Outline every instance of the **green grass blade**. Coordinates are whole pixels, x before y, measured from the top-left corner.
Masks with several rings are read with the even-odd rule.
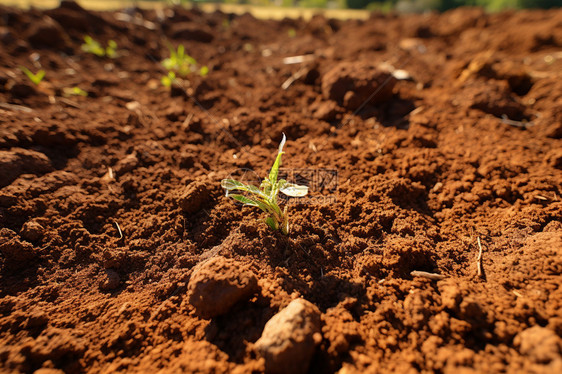
[[[274,218],[272,217],[268,217],[265,219],[265,223],[273,230],[277,230],[278,226]]]
[[[263,193],[256,187],[252,185],[247,185],[241,182],[231,179],[225,179],[221,181],[221,187],[227,190],[228,191],[232,191],[237,190],[249,192],[260,196],[263,197]]]
[[[274,214],[275,210],[275,209],[264,202],[257,199],[251,198],[243,195],[237,194],[228,194],[227,196],[232,198],[246,205],[257,207],[261,209],[265,212],[269,214]]]
[[[38,84],[42,81],[45,76],[46,72],[43,70],[39,70],[37,74],[35,76],[36,82],[37,80],[36,84]]]
[[[272,185],[276,185],[278,176],[280,165],[281,167],[281,158],[284,152],[282,150],[284,145],[286,141],[286,137],[283,133],[283,137],[281,142],[279,148],[278,154],[271,170],[269,174],[269,179]]]
[[[257,201],[253,199],[247,197],[243,195],[235,194],[229,194],[228,196],[246,205],[257,207],[259,207],[259,205]]]

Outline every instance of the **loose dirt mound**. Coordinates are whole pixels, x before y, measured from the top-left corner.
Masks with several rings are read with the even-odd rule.
[[[487,15],[477,9],[462,9],[439,15],[402,16],[373,14],[369,21],[287,20],[278,22],[177,8],[155,11],[133,9],[112,13],[89,12],[68,1],[46,12],[0,7],[0,302],[0,366],[4,372],[174,372],[245,372],[293,368],[287,353],[305,345],[311,372],[562,372],[562,296],[562,11],[526,11]],[[283,133],[288,136],[283,174],[310,187],[310,197],[288,202],[292,228],[288,238],[267,228],[259,211],[238,206],[224,196],[219,180],[231,175],[248,181],[265,177]],[[168,45],[183,44],[190,55],[210,69],[208,76],[191,75],[181,88],[166,89],[159,81],[165,73],[159,61],[168,56]],[[111,38],[118,43],[118,58],[96,57],[80,49],[85,34],[106,45]],[[36,88],[17,67],[46,70],[46,78]],[[281,332],[272,327],[260,341],[265,325],[274,315]],[[89,96],[64,96],[71,87],[81,87]],[[411,271],[441,274],[443,280],[411,275]],[[481,275],[477,274],[478,238],[482,244]],[[286,308],[296,298],[305,298],[307,306]]]

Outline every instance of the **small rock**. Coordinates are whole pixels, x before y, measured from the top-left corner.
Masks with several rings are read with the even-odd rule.
[[[120,283],[120,277],[116,271],[110,269],[106,269],[102,278],[99,284],[100,289],[103,291],[110,291],[115,289],[119,287]]]
[[[221,256],[216,256],[198,264],[194,269],[188,285],[189,297],[189,301],[195,308],[196,314],[203,318],[207,319],[227,313],[237,302],[248,299],[252,295],[258,290],[257,280],[253,272],[245,266],[234,260],[225,258]]]
[[[555,360],[561,359],[562,349],[562,339],[553,331],[551,329],[539,326],[534,326],[523,331],[516,336],[514,340],[514,344],[519,347],[519,352],[524,355],[528,356],[532,360],[537,363],[545,364]]]
[[[265,368],[267,373],[289,373],[293,374],[306,373],[316,347],[322,339],[321,334],[321,323],[320,312],[315,305],[303,299],[295,299],[284,309],[279,312],[266,323],[261,337],[255,344],[255,348],[265,359]]]
[[[141,108],[141,104],[137,101],[129,101],[131,102],[127,102],[125,105],[127,109],[134,112],[140,110]]]
[[[126,157],[122,159],[115,165],[114,170],[117,175],[122,175],[126,173],[130,172],[136,168],[139,162],[139,160],[136,154],[137,153],[133,153],[126,156]]]
[[[13,148],[8,151],[4,150],[0,150],[0,188],[4,187],[8,185],[22,174],[44,174],[52,170],[53,168],[49,159],[45,154],[35,151],[19,148]]]
[[[206,183],[197,181],[195,181],[188,185],[181,194],[179,198],[179,205],[182,210],[187,213],[194,213],[200,210],[203,206],[210,198],[210,192]]]
[[[322,79],[322,91],[325,98],[333,100],[352,110],[356,109],[372,95],[374,94],[369,103],[375,105],[389,100],[392,96],[393,88],[396,83],[396,79],[388,72],[378,68],[374,65],[362,62],[342,62],[326,73]]]
[[[32,220],[25,223],[20,231],[20,235],[25,239],[31,242],[39,241],[44,235],[44,230],[43,226],[36,222]]]
[[[56,21],[46,15],[43,19],[38,22],[32,23],[32,24],[27,35],[27,40],[33,45],[37,47],[50,47],[62,50],[67,48],[70,44],[69,39],[63,28]]]

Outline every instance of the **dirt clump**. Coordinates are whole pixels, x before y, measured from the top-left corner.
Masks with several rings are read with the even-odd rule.
[[[13,148],[10,150],[0,150],[0,187],[5,187],[22,174],[36,174],[40,175],[52,171],[53,167],[48,157],[44,154],[36,151],[19,148]]]
[[[196,313],[203,318],[212,318],[228,312],[237,302],[246,300],[257,291],[257,280],[254,274],[243,265],[236,261],[219,256],[215,256],[197,265],[193,270],[188,286],[190,304],[194,306]]]
[[[261,337],[255,344],[255,348],[265,359],[265,369],[267,373],[306,373],[315,349],[322,339],[320,312],[315,305],[303,299],[295,299],[286,307],[268,321],[265,326]]]
[[[389,100],[392,94],[396,79],[387,71],[382,70],[373,65],[362,62],[343,62],[336,65],[327,72],[322,78],[322,90],[324,97],[335,101],[346,108],[354,110],[359,108],[364,103],[373,104],[379,104]]]

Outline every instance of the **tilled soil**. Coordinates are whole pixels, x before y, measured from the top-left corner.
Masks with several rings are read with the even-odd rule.
[[[0,6],[0,367],[2,372],[237,372],[286,371],[322,373],[499,372],[562,373],[562,10],[507,12],[489,15],[478,9],[461,9],[442,14],[404,16],[373,14],[368,21],[340,21],[323,19],[273,21],[175,8],[162,11],[131,9],[110,13],[89,12],[68,1],[56,9],[23,11]],[[309,197],[287,201],[291,230],[288,236],[269,230],[257,208],[239,206],[225,196],[219,181],[229,176],[257,182],[268,174],[283,133],[287,136],[282,174],[311,187]],[[169,45],[180,45],[211,72],[204,78],[194,73],[171,89],[159,84]],[[80,50],[84,34],[105,44],[112,38],[118,43],[118,58],[98,57]],[[35,87],[18,67],[46,70],[46,78]],[[298,348],[281,353],[267,350],[269,339]],[[88,97],[63,95],[75,85],[88,92]],[[293,65],[283,58],[305,55]]]

